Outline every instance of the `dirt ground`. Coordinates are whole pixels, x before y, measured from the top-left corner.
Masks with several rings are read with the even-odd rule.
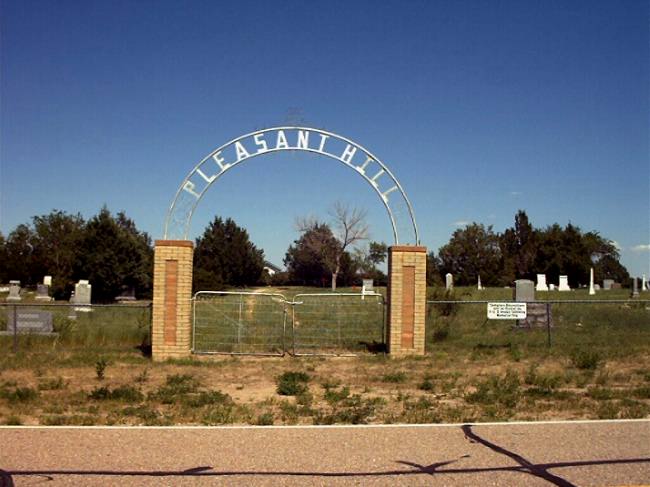
[[[103,359],[104,363],[75,364],[74,360],[49,365],[4,367],[0,372],[0,422],[6,424],[323,424],[368,423],[429,423],[479,421],[613,418],[650,418],[650,356],[604,360],[586,369],[555,357],[513,361],[504,353],[497,352],[482,356],[455,357],[442,354],[393,360],[383,356],[337,357],[317,358],[212,356],[183,362],[155,363],[143,358],[119,356]],[[299,387],[296,391],[280,390],[284,379]],[[292,382],[292,373],[303,373],[302,381]]]

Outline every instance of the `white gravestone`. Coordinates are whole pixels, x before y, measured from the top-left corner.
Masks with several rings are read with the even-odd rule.
[[[52,301],[52,299],[49,295],[49,286],[45,284],[38,284],[37,287],[37,294],[35,299],[41,301]]]
[[[44,284],[50,287],[52,286],[52,276],[46,275],[48,276],[44,276],[43,283]]]
[[[479,274],[478,276],[478,281],[477,288],[479,291],[484,289],[481,283],[481,278]]]
[[[569,291],[572,289],[569,287],[568,280],[568,276],[564,275],[559,275],[559,280],[558,291]]]
[[[87,280],[80,280],[75,286],[74,296],[73,301],[75,305],[89,305],[91,302],[91,286]],[[80,311],[90,311],[91,307],[82,307],[78,308],[75,308],[75,310]]]
[[[556,286],[554,284],[550,284],[549,286],[549,290],[551,291],[555,291],[556,290]]]
[[[595,295],[596,293],[594,283],[594,272],[593,268],[594,267],[590,268],[590,278],[589,295]]]
[[[533,281],[529,280],[522,279],[515,282],[514,300],[518,302],[531,302],[535,301],[535,289]]]
[[[611,290],[613,285],[615,281],[612,279],[604,279],[603,282],[603,290]]]
[[[633,289],[632,293],[632,297],[638,297],[639,295],[637,279],[638,278],[634,277],[632,279],[632,289]]]
[[[12,280],[8,283],[10,284],[9,290],[9,294],[7,298],[6,297],[7,301],[19,301],[22,299],[20,295],[20,281],[18,280]]]
[[[453,289],[453,276],[451,273],[447,273],[445,277],[445,281],[446,289],[449,290]]]
[[[546,280],[546,275],[544,274],[537,274],[537,280],[536,291],[548,291],[549,289]]]
[[[374,283],[372,279],[363,279],[362,282],[362,300],[364,300],[366,294],[370,294],[374,293]]]
[[[642,276],[642,285],[641,290],[643,291],[647,291],[646,275],[644,273]]]

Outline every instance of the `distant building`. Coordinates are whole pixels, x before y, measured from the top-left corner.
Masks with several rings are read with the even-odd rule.
[[[275,265],[265,260],[263,269],[267,272],[269,276],[272,276],[279,272],[282,272],[282,269]]]

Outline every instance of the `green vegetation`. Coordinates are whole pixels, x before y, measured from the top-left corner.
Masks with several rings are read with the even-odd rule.
[[[281,395],[292,396],[303,394],[308,391],[308,383],[310,379],[309,375],[303,372],[298,372],[290,371],[284,373],[278,377],[276,381],[277,385],[277,393]]]

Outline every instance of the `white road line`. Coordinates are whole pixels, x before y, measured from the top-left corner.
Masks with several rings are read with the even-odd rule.
[[[466,425],[477,426],[526,426],[549,425],[594,424],[641,423],[650,423],[650,418],[642,419],[620,419],[598,420],[567,420],[533,421],[466,423],[422,424],[380,424],[358,425],[271,425],[267,426],[247,425],[227,425],[215,426],[193,425],[159,426],[140,426],[119,425],[107,426],[102,425],[84,426],[73,426],[19,425],[15,426],[5,425],[0,425],[0,430],[13,429],[52,429],[59,430],[63,429],[100,430],[193,430],[248,429],[270,430],[277,429],[361,429],[384,428],[443,428],[458,427]]]

